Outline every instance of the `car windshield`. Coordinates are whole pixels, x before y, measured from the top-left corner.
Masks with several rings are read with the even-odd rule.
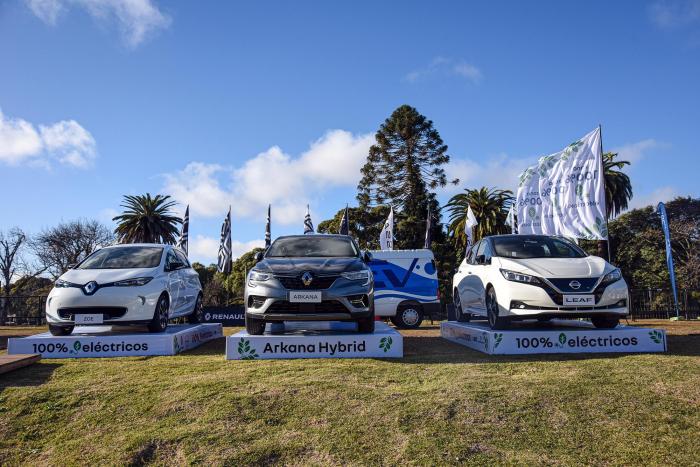
[[[575,245],[566,240],[553,237],[518,235],[519,236],[492,237],[496,256],[501,257],[525,259],[532,258],[581,258],[587,256],[585,252]]]
[[[152,268],[156,267],[160,264],[163,248],[161,247],[145,247],[132,246],[128,247],[123,247],[105,248],[94,253],[79,265],[77,269],[121,269],[144,268]]]
[[[358,256],[358,251],[354,243],[350,238],[317,236],[307,236],[303,237],[290,237],[277,239],[270,247],[265,256],[268,257],[354,257]]]

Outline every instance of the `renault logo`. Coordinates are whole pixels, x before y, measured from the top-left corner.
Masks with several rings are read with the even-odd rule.
[[[313,275],[308,271],[302,274],[301,278],[304,285],[307,286],[311,285],[311,284],[313,280]]]
[[[581,287],[581,283],[575,280],[572,280],[569,284],[569,285],[573,290],[577,290]]]
[[[92,295],[97,289],[98,285],[95,281],[91,281],[86,284],[85,284],[83,288],[84,292],[88,295]]]

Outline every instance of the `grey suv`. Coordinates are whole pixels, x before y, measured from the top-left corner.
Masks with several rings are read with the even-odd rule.
[[[247,332],[252,335],[262,335],[267,322],[298,321],[354,321],[358,323],[358,331],[364,333],[374,333],[374,292],[373,276],[367,264],[372,259],[368,252],[362,253],[353,239],[345,235],[307,234],[303,235],[278,237],[263,254],[259,253],[256,258],[258,262],[248,275],[245,290],[245,322]]]

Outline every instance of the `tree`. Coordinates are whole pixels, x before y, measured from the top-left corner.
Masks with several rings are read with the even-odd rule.
[[[108,228],[96,220],[86,220],[81,219],[73,221],[66,222],[44,230],[28,243],[39,264],[39,270],[47,272],[55,279],[69,269],[70,265],[76,264],[80,262],[95,250],[113,243],[115,237]]]
[[[176,203],[170,200],[170,195],[157,195],[153,197],[148,193],[144,195],[126,195],[121,205],[126,211],[112,219],[119,224],[114,231],[121,243],[156,243],[175,244],[179,234],[178,225],[182,223],[181,219],[173,215],[171,209]]]
[[[375,249],[379,248],[379,236],[384,223],[389,213],[389,206],[385,206],[349,208],[349,233],[357,242],[361,249]],[[316,228],[319,233],[338,233],[341,221],[346,208],[341,208],[332,219],[321,221]]]
[[[5,324],[7,316],[7,311],[9,307],[9,298],[11,291],[11,282],[18,272],[21,264],[20,254],[26,243],[26,236],[22,230],[16,227],[6,232],[0,231],[0,273],[2,277],[2,286],[3,292],[2,303],[0,307],[0,324]]]
[[[628,208],[628,204],[633,195],[631,181],[628,175],[622,172],[623,167],[630,165],[630,161],[616,160],[619,154],[615,153],[609,152],[603,155],[603,163],[605,187],[606,209],[606,215],[608,220],[618,215]],[[607,257],[607,243],[604,239],[597,242],[598,250],[598,256],[603,257]]]
[[[478,224],[474,229],[474,243],[487,235],[510,233],[510,228],[507,224],[508,211],[513,201],[513,191],[483,187],[479,189],[467,189],[451,198],[445,207],[449,211],[448,234],[454,243],[460,262],[464,254],[467,242],[465,228],[467,210],[470,206]]]
[[[447,154],[448,147],[443,142],[433,123],[411,106],[402,105],[382,124],[375,136],[376,144],[370,147],[367,161],[361,171],[362,177],[358,185],[358,199],[361,208],[367,209],[370,205],[388,204],[394,207],[395,211],[403,216],[403,233],[407,248],[421,247],[429,202],[435,213],[437,205],[434,194],[429,191],[446,185],[447,181],[443,166],[451,160]]]
[[[255,248],[243,254],[233,262],[231,272],[225,279],[224,285],[226,289],[231,295],[231,302],[238,304],[243,304],[245,285],[248,272],[256,265],[255,256],[258,252],[262,252],[264,248]]]

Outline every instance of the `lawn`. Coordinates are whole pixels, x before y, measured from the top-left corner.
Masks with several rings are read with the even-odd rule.
[[[0,376],[0,464],[234,464],[486,464],[499,463],[556,464],[687,464],[700,463],[700,322],[659,322],[652,322],[669,330],[669,354],[569,356],[490,357],[440,339],[437,326],[424,326],[421,330],[404,332],[405,358],[401,360],[362,359],[358,360],[224,361],[222,339],[176,357],[68,360],[45,360],[31,367]],[[18,328],[3,328],[0,335],[16,334]]]

